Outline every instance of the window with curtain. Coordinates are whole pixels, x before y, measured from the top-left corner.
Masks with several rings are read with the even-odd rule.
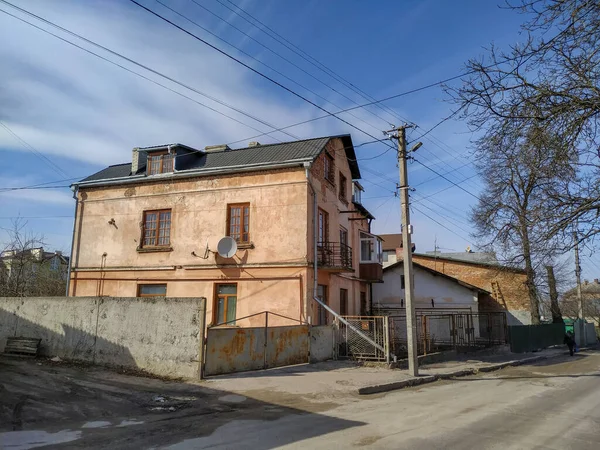
[[[228,205],[227,231],[227,235],[235,239],[237,243],[246,244],[250,244],[249,229],[249,215],[250,203],[245,203],[243,204],[234,204]]]
[[[216,296],[214,308],[214,321],[216,325],[222,324],[235,325],[237,301],[237,284],[218,284],[216,287]]]

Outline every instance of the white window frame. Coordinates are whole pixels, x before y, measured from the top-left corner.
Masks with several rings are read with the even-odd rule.
[[[359,246],[359,262],[362,264],[373,263],[377,263],[382,264],[382,241],[379,237],[363,231],[360,231],[359,234],[360,245]],[[363,242],[370,242],[372,251],[368,258],[363,258]]]

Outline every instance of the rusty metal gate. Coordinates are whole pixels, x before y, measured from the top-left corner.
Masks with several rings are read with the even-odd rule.
[[[351,328],[340,322],[337,323],[337,335],[338,357],[361,360],[368,360],[389,361],[389,341],[388,318],[385,316],[342,316],[351,326]],[[378,345],[375,345],[364,338],[366,336]],[[360,334],[356,331],[360,330]]]
[[[266,311],[240,318],[225,324],[209,328],[207,332],[204,363],[204,375],[207,376],[263,369],[305,363],[309,362],[309,325],[299,324],[300,321]],[[249,323],[264,322],[263,326],[237,327],[231,323]],[[292,325],[269,326],[269,322],[273,324],[282,323],[297,323]]]

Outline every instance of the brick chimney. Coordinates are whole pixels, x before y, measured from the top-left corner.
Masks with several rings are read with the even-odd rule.
[[[594,284],[600,284],[599,281],[599,279],[594,279]]]
[[[589,283],[589,281],[588,280],[584,280],[584,285],[588,285]]]
[[[397,248],[396,249],[396,255],[397,261],[401,261],[403,258],[403,247],[401,246]],[[416,246],[413,242],[412,244],[412,253],[414,253],[416,248]]]

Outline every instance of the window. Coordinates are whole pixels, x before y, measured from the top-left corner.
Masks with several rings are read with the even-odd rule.
[[[248,244],[250,243],[249,230],[249,210],[250,206],[248,202],[244,204],[238,204],[228,205],[227,231],[227,235],[235,239],[237,243]]]
[[[352,267],[351,253],[351,249],[348,244],[348,231],[344,228],[340,226],[340,254],[342,262],[346,267]]]
[[[360,263],[382,263],[381,241],[378,237],[364,232],[360,232]]]
[[[318,314],[317,321],[317,325],[327,325],[328,315],[327,310],[323,306],[319,304],[317,310]],[[317,292],[317,296],[323,303],[328,304],[327,297],[327,286],[322,285],[318,285]]]
[[[213,309],[214,313],[214,321],[215,325],[224,324],[235,325],[237,297],[237,284],[218,284],[216,286],[215,305]]]
[[[339,199],[344,202],[346,203],[348,202],[347,195],[347,180],[345,176],[340,172],[339,175]]]
[[[318,215],[318,243],[325,243],[329,241],[329,237],[328,232],[329,232],[328,213],[320,209],[319,208]]]
[[[327,153],[325,153],[324,158],[324,178],[330,182],[335,184],[334,173],[334,161],[332,157]]]
[[[167,288],[166,284],[142,284],[138,286],[138,297],[150,297],[161,296],[165,297]]]
[[[355,180],[352,185],[352,200],[354,203],[361,204],[361,194],[363,190],[362,186],[357,182]]]
[[[362,316],[366,316],[367,314],[367,305],[366,292],[360,292],[360,315]]]
[[[346,289],[340,289],[340,315],[344,316],[349,314],[348,313],[348,290]]]
[[[166,152],[158,152],[148,155],[147,170],[147,175],[152,175],[164,173],[170,173],[174,171],[174,154],[169,154],[165,151]]]
[[[405,288],[405,276],[403,275],[401,275],[401,289],[404,290]]]
[[[152,211],[145,211],[143,215],[143,243],[142,247],[146,248],[151,247],[169,247],[170,243],[171,214],[171,210],[154,210]]]

